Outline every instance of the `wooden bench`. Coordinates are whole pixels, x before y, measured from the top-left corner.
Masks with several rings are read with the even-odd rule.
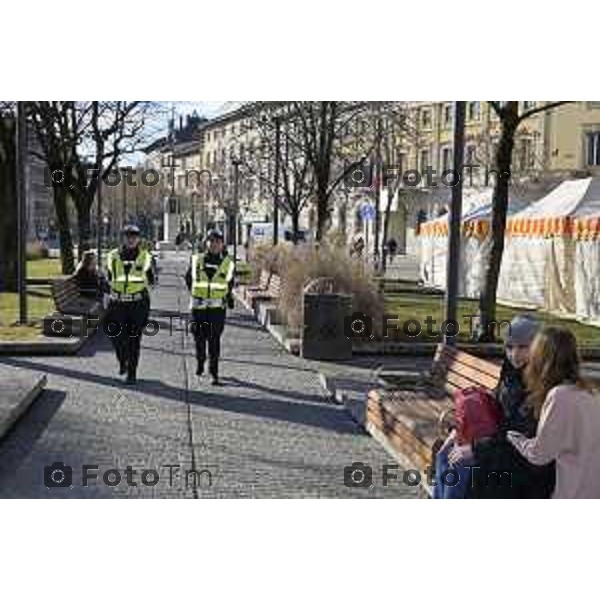
[[[258,285],[248,286],[244,287],[243,291],[243,295],[249,302],[252,295],[266,292],[268,288],[271,276],[271,272],[262,268],[259,280]]]
[[[271,274],[267,288],[265,290],[252,293],[248,299],[253,309],[256,309],[256,304],[259,302],[276,302],[280,296],[282,287],[282,282],[281,277],[275,274]]]
[[[411,390],[371,390],[368,395],[366,414],[366,428],[376,438],[401,458],[407,467],[421,471],[422,482],[427,489],[425,472],[434,466],[435,454],[452,424],[453,394],[458,390],[473,386],[484,387],[491,391],[495,389],[499,380],[501,365],[474,356],[446,345],[439,344],[431,369]]]
[[[56,278],[51,281],[51,290],[57,313],[61,315],[65,315],[70,317],[73,324],[72,331],[78,335],[82,335],[82,328],[87,319],[96,319],[101,320],[105,312],[101,301],[81,295],[75,276],[71,276]],[[69,335],[68,331],[61,335]],[[58,337],[61,333],[55,333]]]

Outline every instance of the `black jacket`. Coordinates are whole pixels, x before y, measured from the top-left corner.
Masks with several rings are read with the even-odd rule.
[[[204,272],[209,279],[212,280],[220,265],[228,253],[225,249],[221,254],[212,254],[208,251],[205,255],[204,266]],[[187,289],[191,291],[192,285],[192,267],[190,263],[185,275],[185,281]],[[232,292],[234,284],[234,279],[233,276],[229,284],[229,289],[227,299],[227,303],[230,308],[233,308],[233,297]]]
[[[555,480],[555,463],[539,467],[531,464],[523,458],[507,439],[506,432],[510,430],[518,431],[529,437],[535,437],[537,425],[532,409],[526,401],[527,394],[521,370],[515,368],[506,360],[502,368],[499,384],[496,390],[496,397],[502,407],[503,418],[498,432],[495,436],[474,441],[473,446],[475,461],[478,469],[472,469],[473,479],[470,496],[477,498],[547,498],[551,496]]]

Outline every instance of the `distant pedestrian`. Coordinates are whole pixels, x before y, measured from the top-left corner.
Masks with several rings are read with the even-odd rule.
[[[397,248],[398,246],[396,241],[395,238],[391,238],[388,242],[387,244],[387,248],[389,257],[389,261],[390,265],[391,265],[395,256],[397,252]]]
[[[175,241],[176,251],[178,255],[180,248],[183,240],[183,237],[182,232],[179,232],[176,236]]]

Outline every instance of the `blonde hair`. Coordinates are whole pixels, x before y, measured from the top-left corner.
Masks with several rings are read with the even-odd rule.
[[[528,401],[532,406],[537,419],[540,415],[541,408],[550,390],[558,385],[565,383],[571,383],[583,388],[587,387],[580,375],[580,359],[577,347],[577,341],[572,332],[564,328],[551,326],[543,329],[536,335],[531,346],[529,361],[525,370],[525,382],[529,392]]]

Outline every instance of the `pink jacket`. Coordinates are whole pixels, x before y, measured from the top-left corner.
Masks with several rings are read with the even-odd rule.
[[[522,455],[531,463],[541,465],[556,460],[556,486],[552,498],[593,498],[600,499],[600,397],[573,385],[561,385],[552,389],[548,394],[543,405],[535,439],[528,439],[518,432],[509,432],[508,438]]]

